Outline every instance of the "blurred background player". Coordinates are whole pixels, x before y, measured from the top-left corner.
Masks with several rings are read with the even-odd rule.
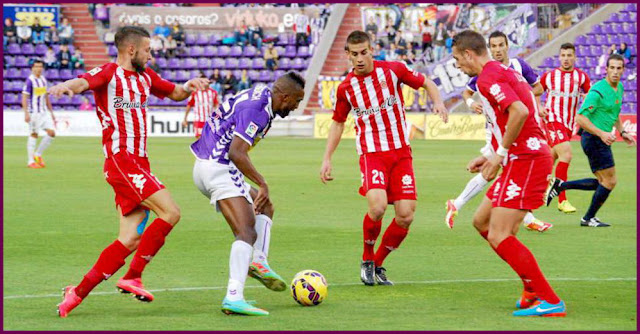
[[[148,97],[152,94],[160,98],[168,97],[175,101],[182,101],[189,97],[193,89],[203,90],[208,84],[208,80],[199,78],[191,79],[183,85],[177,85],[163,79],[145,64],[151,59],[149,33],[141,27],[126,26],[119,29],[114,37],[118,53],[116,61],[93,69],[78,78],[66,81],[51,88],[49,93],[55,96],[79,94],[87,90],[94,90],[97,114],[103,128],[103,150],[106,157],[104,165],[104,177],[114,190],[116,206],[120,217],[120,227],[118,238],[103,251],[94,265],[77,286],[64,287],[63,299],[57,310],[60,317],[65,317],[80,304],[93,288],[113,275],[124,264],[127,257],[137,249],[128,272],[118,281],[117,286],[121,292],[134,295],[140,301],[151,302],[154,296],[144,288],[141,279],[142,271],[164,244],[166,237],[180,219],[180,210],[168,191],[150,169],[147,151],[146,112]],[[144,231],[150,209],[158,216]]]
[[[596,82],[589,91],[576,117],[576,121],[580,127],[582,148],[588,159],[590,167],[597,179],[589,178],[565,182],[557,177],[553,180],[547,193],[546,200],[548,206],[553,198],[560,195],[565,190],[574,189],[595,191],[590,206],[581,220],[581,226],[592,227],[607,227],[611,225],[599,220],[595,215],[606,200],[617,183],[615,164],[612,153],[611,146],[617,137],[612,132],[614,127],[620,133],[623,140],[630,145],[636,145],[636,139],[624,129],[619,117],[623,100],[624,87],[620,81],[625,65],[624,59],[621,55],[612,54],[607,61],[606,74],[605,79]]]
[[[573,135],[576,111],[578,107],[580,96],[589,91],[591,85],[589,76],[585,72],[573,67],[576,60],[574,44],[565,43],[560,46],[560,67],[545,73],[542,76],[541,83],[547,94],[545,106],[542,110],[546,120],[546,131],[554,160],[559,160],[555,170],[555,177],[563,181],[567,181],[569,165],[572,159],[572,152],[570,140]],[[573,213],[577,210],[568,200],[564,192],[561,192],[558,198],[558,210],[567,213]]]
[[[401,95],[401,84],[406,84],[415,89],[425,88],[429,96],[434,102],[433,110],[447,123],[448,112],[444,105],[434,82],[400,62],[373,61],[373,49],[368,33],[361,31],[353,31],[347,38],[345,49],[353,68],[337,89],[337,99],[320,173],[321,182],[333,181],[331,158],[340,141],[348,114],[353,111],[355,115],[356,143],[357,152],[360,156],[360,167],[362,178],[361,194],[367,198],[369,208],[364,217],[363,225],[364,249],[361,266],[361,279],[365,285],[393,285],[386,277],[386,270],[381,266],[389,253],[398,248],[408,233],[408,229],[413,221],[417,198],[408,131],[405,120],[404,103]],[[389,203],[394,205],[395,217],[383,235],[382,241],[374,255],[374,246],[381,230],[382,219]]]
[[[513,69],[522,75],[532,88],[537,100],[543,91],[538,76],[532,68],[521,58],[509,58],[509,51],[508,40],[505,34],[500,31],[495,31],[490,34],[488,41],[489,48],[492,58]],[[468,182],[464,189],[456,199],[448,200],[446,204],[446,209],[445,222],[449,228],[453,228],[454,223],[454,219],[465,204],[483,190],[489,182],[483,178],[482,173],[479,173]],[[483,108],[482,104],[473,100],[472,96],[477,90],[477,76],[470,79],[466,89],[462,95],[471,111],[479,114],[483,113]],[[539,220],[529,211],[523,219],[524,226],[528,229],[543,232],[553,227],[552,224]],[[487,124],[486,131],[486,145],[480,150],[485,159],[490,159],[494,152],[491,143],[492,136]],[[469,167],[474,163],[475,159],[470,162]]]
[[[479,94],[484,104],[488,106],[484,111],[492,133],[492,144],[495,154],[489,159],[480,160],[471,168],[476,169],[483,164],[482,173],[485,180],[492,180],[497,174],[502,164],[504,170],[488,191],[487,196],[479,206],[474,217],[474,226],[496,252],[520,277],[524,285],[524,291],[516,306],[523,309],[513,313],[514,316],[564,316],[566,312],[565,304],[558,297],[548,283],[537,264],[535,257],[516,237],[519,225],[528,211],[534,210],[542,205],[547,182],[552,171],[553,161],[541,127],[537,119],[538,110],[536,100],[531,88],[520,74],[497,61],[492,61],[488,56],[483,35],[467,29],[455,36],[453,44],[453,56],[459,69],[469,76],[478,76],[477,85]]]
[[[46,166],[42,156],[45,149],[49,147],[55,136],[55,118],[47,90],[47,80],[42,73],[44,69],[44,62],[39,59],[34,59],[31,69],[31,73],[26,80],[22,90],[22,106],[25,116],[25,121],[29,126],[29,134],[27,142],[28,163],[27,167],[32,168],[42,168]],[[38,134],[43,129],[46,133],[36,151]]]
[[[196,138],[200,137],[206,120],[218,106],[218,92],[209,87],[204,90],[193,91],[186,107],[184,118],[182,124],[184,128],[188,126],[187,118],[191,108],[195,108],[195,116],[193,124]],[[203,73],[199,78],[207,78]]]
[[[245,301],[243,292],[247,274],[259,280],[268,288],[275,291],[284,291],[287,283],[269,267],[267,260],[274,209],[269,197],[269,190],[266,179],[256,170],[247,153],[268,131],[275,116],[286,117],[289,113],[297,108],[304,95],[304,79],[297,73],[289,72],[276,80],[272,90],[262,83],[253,88],[242,91],[227,100],[217,112],[207,119],[202,137],[191,145],[191,151],[196,157],[193,173],[193,178],[197,187],[224,216],[236,239],[232,245],[230,255],[230,268],[227,292],[222,304],[222,311],[227,314],[268,315],[268,312],[249,304]],[[258,191],[245,182],[245,176],[258,186]]]

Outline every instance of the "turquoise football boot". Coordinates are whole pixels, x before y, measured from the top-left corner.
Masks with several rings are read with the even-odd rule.
[[[266,261],[262,261],[260,262],[252,262],[249,268],[249,276],[255,278],[261,282],[265,286],[269,289],[275,291],[284,291],[286,288],[286,284],[282,277],[277,274],[276,272],[271,269]]]
[[[253,316],[263,316],[270,315],[268,311],[258,308],[248,303],[244,300],[234,301],[229,301],[226,297],[223,301],[221,311],[227,315],[236,314],[246,315]]]
[[[541,299],[540,302],[535,304],[529,308],[516,311],[512,312],[514,316],[531,316],[554,317],[562,317],[566,316],[566,307],[564,302],[562,301],[556,304],[552,304],[547,302]]]

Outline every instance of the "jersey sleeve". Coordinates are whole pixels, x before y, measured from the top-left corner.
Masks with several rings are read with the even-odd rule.
[[[89,84],[89,90],[96,90],[101,88],[108,84],[113,74],[113,63],[108,63],[100,67],[96,67],[89,71],[83,74],[78,76],[78,77],[86,80]]]
[[[157,97],[162,99],[173,92],[175,88],[175,84],[167,80],[161,78],[156,72],[149,68],[147,68],[146,73],[150,76],[151,80],[151,87],[150,92]]]
[[[425,75],[407,67],[403,62],[389,62],[389,66],[396,74],[400,82],[406,84],[414,89],[418,89],[423,86],[426,80],[426,76]]]
[[[584,75],[585,79],[581,87],[583,91],[583,92],[587,93],[590,90],[591,86],[591,82],[589,77],[587,73],[583,72],[581,73]]]
[[[338,88],[336,96],[336,101],[333,113],[333,120],[339,123],[344,123],[346,120],[350,111],[351,111],[351,106],[346,96],[346,91],[341,84]]]
[[[33,91],[33,84],[31,80],[27,79],[23,85],[22,94],[28,95],[32,95]]]
[[[544,91],[548,90],[548,87],[546,85],[546,79],[549,74],[549,72],[544,72],[540,79],[540,83]]]
[[[508,78],[514,76],[514,74],[507,71],[500,73],[496,73],[486,80],[478,80],[478,87],[483,96],[487,98],[492,105],[498,105],[501,111],[506,113],[509,106],[520,99],[514,89],[509,82]]]
[[[270,119],[268,113],[264,108],[263,104],[252,102],[245,102],[236,107],[236,113],[238,113],[238,117],[233,135],[239,137],[251,146],[253,146],[259,134],[269,125]]]
[[[598,108],[603,98],[602,93],[595,89],[591,89],[587,95],[581,107],[577,113],[588,117],[595,112]]]
[[[519,60],[522,67],[522,75],[531,86],[534,86],[540,79],[537,73],[531,68],[529,64],[524,61]]]
[[[477,92],[477,76],[475,76],[470,79],[467,85],[467,89],[473,92]]]
[[[191,106],[191,107],[195,106],[195,93],[196,92],[192,93],[188,101],[187,106]]]

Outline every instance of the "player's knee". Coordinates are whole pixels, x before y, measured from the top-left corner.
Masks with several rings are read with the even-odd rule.
[[[560,158],[563,161],[567,163],[570,163],[572,159],[572,152],[569,150],[567,150],[563,152]]]
[[[616,176],[612,176],[610,177],[604,178],[602,184],[604,187],[610,190],[612,190],[614,189],[617,183],[617,178]]]
[[[488,226],[488,222],[484,219],[479,218],[481,217],[474,216],[473,219],[473,223],[472,221],[474,228],[478,231],[486,231]]]
[[[404,228],[408,228],[410,226],[414,219],[414,212],[410,211],[406,211],[408,212],[400,212],[396,213],[396,218],[395,216],[396,223],[400,226]]]
[[[32,137],[37,139],[38,138],[38,134],[36,133],[32,133],[31,136]]]
[[[119,238],[121,243],[128,249],[133,251],[137,249],[140,242],[141,236],[136,234],[137,235],[126,236]]]
[[[54,138],[55,136],[56,135],[54,130],[46,130],[47,135],[50,137]]]
[[[251,245],[253,245],[255,242],[257,238],[257,234],[255,230],[255,228],[245,228],[237,232],[237,239],[245,242]]]
[[[491,245],[493,248],[497,248],[503,240],[504,240],[510,235],[506,235],[503,233],[495,232],[491,230],[490,230],[487,236],[487,240]]]
[[[374,205],[369,208],[368,213],[369,217],[374,221],[381,221],[384,216],[386,209],[386,204],[385,206],[379,205]]]
[[[263,214],[271,218],[273,218],[275,210],[275,209],[272,203],[270,202],[263,208],[262,213]]]
[[[164,212],[163,215],[165,217],[162,217],[166,222],[172,225],[174,225],[178,223],[181,217],[181,214],[180,209],[177,205],[173,205]]]

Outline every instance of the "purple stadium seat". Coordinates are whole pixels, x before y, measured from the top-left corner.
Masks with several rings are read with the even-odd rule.
[[[211,59],[203,57],[204,58],[199,58],[197,62],[197,68],[200,69],[207,69],[211,67]]]
[[[634,35],[637,31],[637,25],[634,23],[624,23],[622,26],[622,32],[623,32],[627,34],[633,33]]]
[[[592,27],[590,34],[599,34],[603,32],[603,28],[602,25],[598,24]]]
[[[83,75],[86,71],[82,69],[74,69],[72,72],[74,78],[76,78],[80,75]]]
[[[618,13],[612,13],[610,16],[605,22],[619,22],[619,17]]]
[[[208,44],[212,45],[216,45],[220,44],[221,37],[216,34],[212,34],[209,36],[209,40]]]
[[[213,60],[211,66],[211,67],[215,69],[215,68],[220,69],[224,68],[225,64],[224,59],[222,58],[213,58]]]
[[[116,49],[115,45],[109,45],[108,50],[108,55],[113,57],[117,56],[117,47]]]
[[[196,44],[199,45],[207,45],[209,42],[209,36],[203,33],[199,33],[196,40]]]
[[[296,44],[296,38],[295,34],[288,34],[289,43],[287,44],[294,45]]]
[[[22,52],[19,44],[13,43],[7,45],[7,53],[11,55],[17,55],[22,54]]]
[[[232,46],[229,55],[231,57],[241,57],[243,53],[242,47],[241,46],[235,45],[236,46]]]
[[[308,68],[311,61],[311,58],[305,58],[304,60],[303,58],[304,68],[306,70]]]
[[[630,22],[630,16],[628,12],[621,12],[619,16],[620,21],[623,22]]]
[[[217,49],[215,46],[209,45],[204,47],[204,56],[207,57],[214,57],[218,55]]]
[[[267,82],[273,81],[274,74],[272,71],[266,70],[264,70],[260,72],[260,77],[259,75],[258,81]]]
[[[296,58],[294,59],[293,60],[291,66],[292,69],[301,70],[305,68],[305,64],[304,63],[303,58]]]
[[[629,14],[630,22],[636,22],[637,20],[637,14],[634,10],[634,12],[630,12]]]
[[[242,74],[242,72],[239,68],[238,70],[234,70],[232,73],[232,74],[236,79],[240,79],[240,78]]]
[[[47,69],[45,72],[45,76],[49,81],[53,80],[57,80],[60,79],[59,70],[57,69]]]
[[[189,80],[190,78],[190,73],[187,71],[182,70],[177,72],[176,78],[175,80],[179,82],[185,82]]]
[[[171,58],[168,63],[167,66],[169,69],[177,69],[181,68],[181,64],[182,62],[180,59],[176,58]]]
[[[24,81],[20,80],[16,81],[13,81],[12,84],[12,90],[16,92],[21,92],[23,88],[24,84]],[[635,88],[634,89],[635,91]]]
[[[14,67],[15,65],[15,58],[11,56],[5,55],[4,56],[4,61],[8,68],[10,67]]]
[[[81,95],[74,95],[72,99],[71,98],[71,103],[74,105],[79,107],[83,100]]]
[[[9,105],[18,103],[18,98],[17,94],[5,93],[4,92],[3,97],[4,103]]]
[[[168,67],[167,66],[168,62],[166,58],[160,57],[158,58],[156,58],[156,62],[159,67],[159,68],[163,69]]]
[[[60,78],[63,80],[68,80],[73,78],[73,75],[71,70],[67,69],[61,69],[60,72]]]
[[[194,58],[185,58],[184,61],[182,68],[185,69],[193,69],[198,68],[198,61]]]
[[[197,47],[191,47],[190,49],[189,56],[192,57],[199,57],[204,56],[204,48],[199,46],[195,46]]]
[[[598,64],[598,59],[595,57],[586,57],[585,59],[586,65],[585,63],[585,67],[589,68],[596,67]]]
[[[243,56],[246,57],[255,57],[257,53],[257,48],[253,46],[249,45],[250,46],[245,47],[243,52]]]
[[[225,57],[229,56],[231,48],[227,46],[220,46],[218,49],[218,57]]]
[[[16,56],[14,66],[19,67],[29,67],[29,61],[27,57],[23,56]]]
[[[587,44],[586,41],[586,36],[582,35],[580,35],[576,38],[575,42],[575,45],[583,45]]]
[[[37,44],[35,47],[35,54],[39,56],[44,56],[47,50],[47,46],[44,44]]]
[[[292,58],[296,56],[296,49],[295,45],[290,45],[286,46],[284,54],[281,55],[284,57]]]
[[[187,33],[185,39],[185,44],[188,46],[197,44],[196,43],[197,37],[196,35],[191,33]]]
[[[3,92],[13,91],[13,82],[5,80],[3,82]]]
[[[274,73],[274,77],[277,78],[278,78],[284,75],[285,73],[286,75],[286,71],[282,70],[276,70]]]
[[[259,71],[255,71],[251,70],[252,71],[248,71],[248,76],[251,81],[257,81],[259,77],[260,73]]]
[[[189,71],[189,77],[191,78],[195,78],[199,77],[200,73],[200,70],[196,69]]]
[[[544,59],[543,62],[542,66],[547,67],[552,67],[553,65],[553,57],[548,57]]]
[[[28,77],[31,73],[31,69],[29,68],[23,68],[21,69],[20,70],[20,78],[24,79],[28,78]]]
[[[602,34],[600,35],[595,35],[595,43],[591,43],[594,44],[607,44],[608,42],[607,38],[605,37],[608,35],[604,35]]]
[[[300,46],[297,51],[297,56],[300,57],[310,57],[311,55],[309,51],[309,47],[307,46]]]
[[[587,35],[586,37],[585,44],[587,45],[591,45],[602,44],[596,42],[596,35]]]
[[[260,58],[254,58],[253,61],[251,68],[255,70],[260,70],[265,69],[265,63],[264,59]]]
[[[245,57],[239,59],[238,67],[236,68],[241,69],[247,69],[251,68],[252,62],[253,61],[249,58]]]
[[[170,81],[174,81],[176,76],[174,71],[173,71],[166,70],[162,71],[161,77],[165,79]]]
[[[35,54],[35,49],[34,45],[29,43],[24,43],[21,48],[21,52],[22,54],[27,56]]]
[[[280,46],[284,45],[288,45],[289,43],[289,39],[287,34],[285,33],[280,33],[277,38],[278,38],[276,45],[280,45]]]
[[[225,64],[225,68],[228,69],[236,69],[238,66],[239,61],[235,58],[227,58]]]
[[[52,100],[52,104],[61,105],[63,106],[68,104],[72,101],[71,100],[68,95],[62,95],[62,96],[54,101]]]
[[[291,60],[288,58],[280,58],[279,61],[279,66],[278,66],[280,69],[287,70],[291,68]]]

